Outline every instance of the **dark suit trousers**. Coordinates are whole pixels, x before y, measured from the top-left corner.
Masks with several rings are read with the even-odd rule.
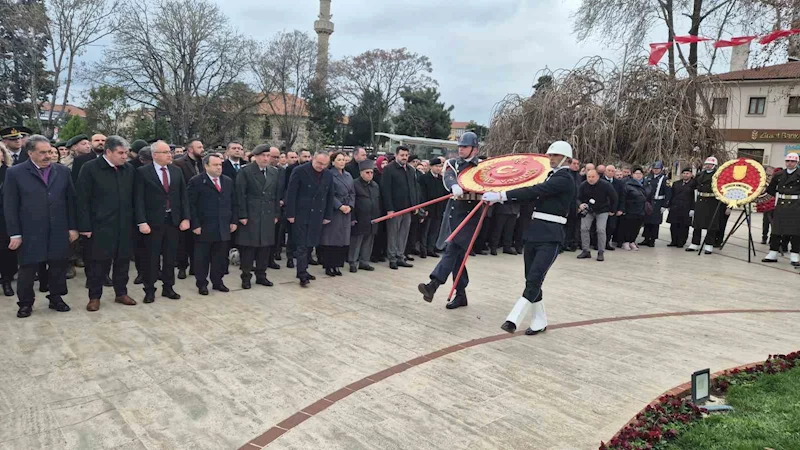
[[[127,285],[129,277],[130,258],[117,258],[113,260],[109,259],[105,260],[91,260],[87,261],[86,267],[88,279],[89,293],[89,299],[101,299],[105,278],[113,266],[112,280],[114,292],[116,297],[127,295]],[[85,246],[90,248],[90,245]]]
[[[138,232],[138,227],[134,229],[133,243],[134,245],[134,262],[137,274],[144,277],[148,269],[148,255],[149,251],[147,246],[147,242],[144,235]]]
[[[406,246],[405,254],[412,254],[419,253],[420,247],[419,249],[421,225],[420,222],[421,216],[416,214],[412,214]]]
[[[223,277],[228,265],[228,259],[227,261],[229,241],[202,242],[195,240],[194,245],[194,268],[197,288],[208,286],[209,269],[212,286],[217,286],[223,283]]]
[[[437,216],[429,215],[421,225],[422,229],[421,240],[421,244],[426,248],[429,253],[436,251],[436,243],[440,231],[442,216],[440,215]]]
[[[268,257],[268,261],[272,264],[275,260],[276,256],[280,255],[282,245],[282,241],[284,230],[284,226],[282,218],[276,223],[275,228],[275,235],[276,245],[270,247],[270,252]],[[240,249],[240,256],[241,254],[241,247]]]
[[[302,279],[309,277],[307,272],[310,253],[310,248],[305,245],[308,240],[308,225],[292,224],[291,228],[294,242],[294,256],[296,260],[296,270],[297,278]]]
[[[194,247],[195,235],[190,230],[179,233],[181,234],[177,252],[177,267],[184,270],[190,267],[190,260],[194,260]]]
[[[676,224],[674,223],[670,225],[671,238],[671,242],[679,247],[683,247],[688,239],[690,225],[686,224]]]
[[[547,273],[559,254],[559,245],[555,243],[531,243],[529,242],[524,245],[524,258],[526,285],[522,296],[532,303],[538,302],[542,300],[543,296],[541,287],[543,283]]]
[[[644,224],[643,229],[642,237],[645,239],[654,240],[658,239],[660,224]]]
[[[619,223],[620,221],[620,217],[609,213],[608,220],[606,226],[606,230],[607,240],[606,245],[608,245],[612,240],[616,242],[617,241],[616,237]]]
[[[175,268],[177,253],[178,241],[180,237],[180,231],[172,222],[171,217],[168,213],[162,224],[150,225],[151,233],[147,235],[141,235],[145,252],[144,265],[146,269],[144,276],[144,293],[154,293],[159,270],[163,258],[162,281],[165,288],[174,286],[175,280]]]
[[[244,280],[250,280],[252,269],[255,261],[255,274],[257,279],[266,278],[267,261],[274,257],[275,253],[271,249],[277,248],[279,252],[279,247],[272,247],[269,246],[259,247],[239,246],[241,277]]]
[[[495,225],[491,237],[490,248],[497,249],[502,242],[504,250],[509,250],[512,246],[514,234],[514,228],[516,224],[516,215],[500,214],[495,216]]]
[[[7,282],[9,283],[13,281],[14,277],[17,273],[17,253],[8,249],[9,240],[7,236],[4,243],[0,238],[0,276],[3,282]]]
[[[466,254],[466,249],[453,242],[448,243],[442,256],[432,273],[430,274],[430,278],[444,284],[449,276],[452,275],[454,281]],[[463,293],[469,282],[468,272],[466,267],[465,267],[456,289],[457,293]]]
[[[19,275],[17,284],[18,304],[19,307],[28,306],[33,306],[35,298],[34,289],[34,278],[41,264],[47,264],[49,267],[49,272],[45,278],[49,283],[49,295],[47,295],[51,304],[63,299],[61,297],[67,294],[66,272],[69,265],[69,260],[57,260],[44,263],[25,265],[19,268]],[[40,273],[40,282],[43,277]]]

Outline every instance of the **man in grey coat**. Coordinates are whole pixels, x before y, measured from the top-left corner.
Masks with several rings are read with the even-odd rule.
[[[241,225],[236,236],[236,242],[239,248],[241,264],[242,289],[251,289],[251,273],[255,261],[256,285],[273,286],[272,282],[267,279],[266,272],[271,246],[276,244],[276,224],[280,216],[280,200],[283,196],[281,178],[281,173],[278,168],[270,164],[270,146],[261,143],[253,151],[252,164],[246,165],[238,172],[235,183],[238,211],[238,218]]]

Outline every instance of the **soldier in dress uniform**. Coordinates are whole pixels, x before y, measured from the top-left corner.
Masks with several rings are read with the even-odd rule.
[[[467,132],[462,135],[458,145],[458,158],[447,161],[443,177],[444,184],[453,195],[446,206],[436,248],[444,247],[444,241],[475,207],[480,200],[480,195],[472,193],[465,193],[457,181],[458,174],[469,167],[478,165],[478,156],[479,146],[477,134],[471,132]],[[444,254],[431,274],[429,284],[421,283],[417,286],[425,301],[431,302],[438,287],[444,283],[450,274],[455,278],[459,270],[472,237],[477,229],[479,220],[479,214],[475,214],[450,243],[446,245]],[[469,282],[468,272],[465,267],[456,289],[456,296],[445,306],[448,310],[468,305],[467,298],[465,290]]]
[[[707,230],[705,241],[704,250],[705,254],[711,254],[713,250],[713,244],[715,236],[719,229],[719,215],[725,214],[725,209],[723,205],[714,195],[712,185],[713,181],[713,177],[717,169],[718,163],[717,158],[712,156],[706,159],[701,170],[694,179],[694,188],[697,192],[697,196],[694,211],[690,211],[690,215],[693,215],[693,232],[691,244],[685,251],[694,251],[698,250],[701,244],[702,230]]]
[[[800,266],[800,173],[797,169],[799,158],[797,153],[790,153],[785,156],[786,169],[774,175],[766,190],[768,194],[775,196],[776,202],[772,222],[772,233],[770,237],[770,253],[761,261],[773,263],[777,261],[777,256],[781,246],[782,237],[788,237],[791,244],[791,250],[790,257],[791,265],[796,267]]]
[[[664,170],[664,164],[660,161],[656,161],[651,169],[651,173],[644,181],[644,185],[649,187],[653,194],[652,201],[652,213],[645,217],[643,231],[643,240],[639,245],[655,247],[655,242],[658,237],[659,230],[665,210],[670,207],[671,193],[671,188]]]
[[[33,133],[31,130],[25,127],[19,126],[7,127],[0,130],[0,135],[12,158],[12,165],[17,165],[25,162],[28,158],[28,154],[24,147],[24,144],[26,137]]]
[[[684,168],[681,174],[682,179],[671,187],[672,195],[669,213],[667,220],[670,225],[671,242],[666,246],[673,247],[682,248],[685,244],[688,238],[689,230],[692,220],[690,214],[694,209],[695,201],[693,177],[691,168]]]
[[[547,318],[543,302],[542,285],[547,273],[557,257],[564,238],[567,219],[570,209],[574,208],[576,193],[574,179],[568,168],[573,154],[571,145],[564,141],[557,141],[551,145],[546,153],[549,157],[552,170],[545,182],[534,186],[497,193],[493,192],[485,193],[482,199],[491,203],[510,201],[533,201],[535,208],[532,219],[524,235],[524,254],[526,286],[524,291],[501,327],[505,331],[513,333],[529,309],[533,309],[532,325],[526,330],[526,334],[533,335],[545,331],[547,327]]]

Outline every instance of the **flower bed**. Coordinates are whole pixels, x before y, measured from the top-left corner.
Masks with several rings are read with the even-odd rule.
[[[600,450],[634,450],[651,449],[656,450],[662,448],[680,433],[702,418],[707,411],[691,402],[687,397],[686,389],[679,395],[664,395],[655,402],[649,405],[635,417],[607,443],[601,442]],[[800,351],[785,355],[770,355],[764,363],[728,370],[714,376],[711,385],[712,392],[717,395],[724,395],[731,386],[752,383],[762,375],[781,373],[800,366]]]

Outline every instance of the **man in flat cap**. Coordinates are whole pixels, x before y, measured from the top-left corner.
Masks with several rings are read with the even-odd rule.
[[[78,176],[81,168],[88,161],[96,158],[96,156],[91,150],[91,146],[89,141],[89,137],[84,134],[81,134],[73,137],[67,141],[66,145],[74,154],[72,169],[72,175],[73,183],[77,183]]]
[[[16,127],[7,127],[1,130],[0,131],[0,136],[11,154],[13,165],[20,164],[28,159],[27,151],[23,148],[24,138],[32,133],[31,130],[25,127],[18,126]]]
[[[135,168],[143,167],[144,163],[139,159],[139,153],[143,148],[148,147],[148,143],[144,140],[138,139],[133,142],[130,149],[129,154],[129,163]]]
[[[421,253],[434,257],[439,257],[436,250],[436,243],[438,238],[445,206],[445,203],[442,202],[426,207],[427,216],[422,224],[421,236],[420,240],[421,244]],[[420,177],[420,201],[425,202],[450,194],[446,187],[445,188],[441,174],[443,167],[443,163],[442,159],[437,157],[429,160],[429,171]]]
[[[371,221],[381,216],[381,202],[380,187],[373,181],[375,161],[364,159],[358,163],[359,172],[359,178],[354,181],[355,199],[355,206],[351,217],[354,222],[352,230],[348,258],[350,272],[355,272],[359,269],[370,271],[375,270],[369,263],[375,236],[378,231],[378,224],[372,224]]]

